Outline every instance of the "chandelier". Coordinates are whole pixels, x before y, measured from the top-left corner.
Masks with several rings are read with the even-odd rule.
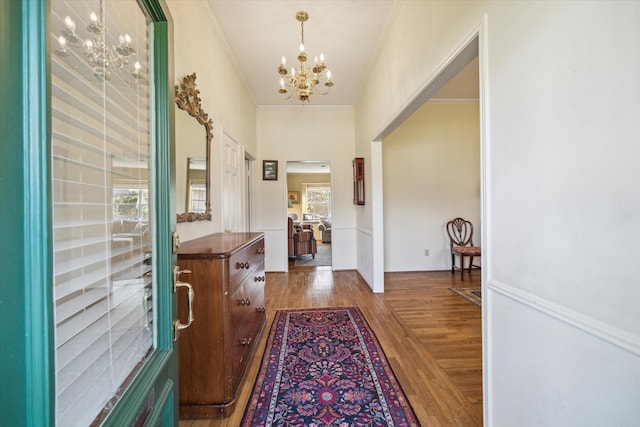
[[[135,53],[132,44],[132,40],[129,34],[119,35],[117,45],[109,45],[106,40],[107,29],[104,24],[103,7],[103,0],[99,4],[99,15],[92,11],[89,16],[90,21],[86,28],[89,33],[89,37],[83,40],[76,32],[76,24],[69,15],[64,18],[65,27],[57,39],[59,47],[53,52],[60,57],[70,56],[69,45],[82,50],[82,57],[91,68],[95,77],[102,81],[110,79],[112,70],[122,73],[129,63],[129,57]],[[133,70],[129,70],[134,78],[139,79],[141,66],[137,60],[133,65]]]
[[[310,68],[306,67],[308,57],[305,51],[304,40],[304,24],[309,18],[307,12],[301,11],[296,14],[296,20],[301,23],[301,41],[297,58],[300,67],[291,67],[290,72],[286,66],[286,58],[282,55],[281,63],[278,67],[278,73],[281,75],[279,92],[285,99],[289,99],[295,93],[297,97],[303,104],[310,101],[311,96],[315,93],[322,95],[326,95],[330,90],[333,85],[331,78],[331,73],[324,63],[324,54],[314,57],[314,65]],[[322,85],[327,89],[323,92],[321,89]],[[289,90],[286,88],[290,88],[293,91],[288,96]],[[324,78],[324,84],[319,83]]]

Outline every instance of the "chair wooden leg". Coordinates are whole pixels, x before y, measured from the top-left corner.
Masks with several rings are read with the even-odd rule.
[[[471,274],[472,267],[473,263],[473,256],[470,257],[469,270],[469,274]]]
[[[451,263],[452,265],[451,269],[451,273],[454,274],[455,266],[455,256],[452,252],[451,259],[452,259]]]
[[[460,265],[461,277],[461,281],[464,281],[464,276],[463,278],[464,270],[464,256],[462,255],[460,255]]]

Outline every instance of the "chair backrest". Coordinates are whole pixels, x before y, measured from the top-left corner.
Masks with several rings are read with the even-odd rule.
[[[288,237],[289,239],[293,239],[293,235],[295,234],[294,221],[291,217],[288,217],[287,222],[288,220]]]
[[[446,228],[451,242],[451,246],[473,246],[473,226],[471,222],[462,218],[458,217],[448,222]]]

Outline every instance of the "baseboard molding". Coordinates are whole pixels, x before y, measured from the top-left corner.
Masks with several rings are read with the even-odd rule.
[[[531,308],[572,326],[632,353],[637,356],[640,356],[640,337],[565,307],[509,285],[495,280],[488,280],[486,290],[498,293],[510,299],[514,300]]]

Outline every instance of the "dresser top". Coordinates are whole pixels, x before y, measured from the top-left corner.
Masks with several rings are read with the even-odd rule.
[[[215,233],[182,243],[176,254],[183,258],[225,258],[229,257],[234,253],[253,243],[263,237],[264,233],[251,232],[253,233]]]

